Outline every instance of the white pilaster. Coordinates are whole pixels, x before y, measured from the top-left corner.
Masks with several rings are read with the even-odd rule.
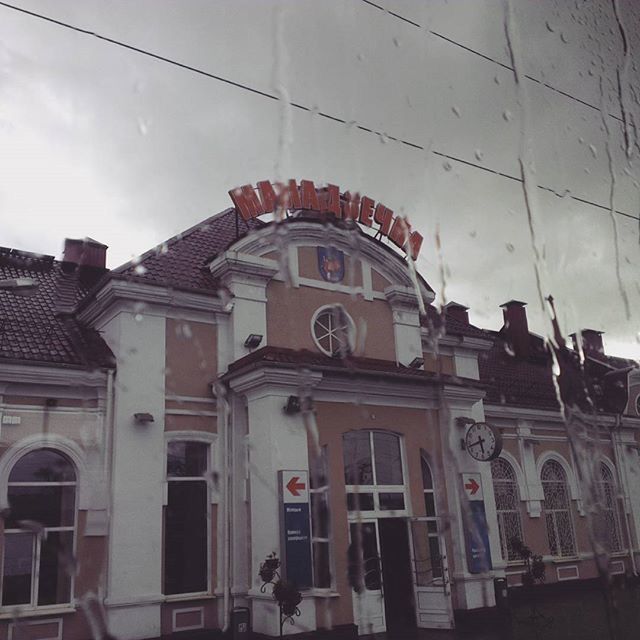
[[[416,357],[423,358],[420,327],[419,310],[416,291],[411,288],[398,285],[391,285],[385,289],[385,295],[392,309],[396,357],[397,364],[408,366]]]
[[[131,640],[159,636],[161,631],[160,604],[162,598],[162,492],[165,465],[164,454],[164,428],[165,317],[159,315],[120,312],[103,328],[105,338],[116,355],[118,366],[115,382],[111,517],[110,522],[108,583],[106,601],[110,633]],[[139,412],[151,413],[156,421],[144,425],[136,424],[134,414]]]
[[[230,348],[227,348],[226,356],[230,363],[248,354],[248,350],[244,345],[246,338],[251,334],[258,334],[264,336],[260,346],[265,346],[267,341],[266,302],[266,286],[279,270],[275,261],[233,251],[227,251],[214,260],[210,266],[211,272],[230,293],[233,307],[229,321],[228,332]]]

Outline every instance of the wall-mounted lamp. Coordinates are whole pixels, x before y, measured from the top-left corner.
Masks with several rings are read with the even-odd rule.
[[[409,363],[409,367],[413,369],[417,369],[421,368],[424,364],[424,359],[421,357],[416,357]]]
[[[288,415],[294,415],[300,412],[301,410],[300,397],[292,395],[288,397],[286,405],[284,407],[284,412]]]
[[[253,349],[257,348],[260,345],[264,335],[259,334],[255,334],[251,333],[245,340],[244,345],[246,348]]]
[[[154,418],[152,414],[146,412],[134,413],[134,419],[137,424],[148,424],[154,422]]]

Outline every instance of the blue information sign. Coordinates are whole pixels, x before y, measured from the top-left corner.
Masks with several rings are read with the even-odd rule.
[[[280,471],[281,518],[281,537],[283,545],[282,556],[283,577],[296,585],[298,589],[305,589],[313,586],[312,562],[308,476],[307,471]]]
[[[486,518],[484,501],[468,501],[470,512],[470,522],[465,518],[464,527],[468,569],[470,573],[475,574],[486,572],[492,570],[492,563],[489,544],[488,529]]]

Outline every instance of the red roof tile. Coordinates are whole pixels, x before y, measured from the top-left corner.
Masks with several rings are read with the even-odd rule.
[[[0,360],[81,367],[112,367],[114,362],[112,353],[96,331],[81,324],[70,312],[103,272],[88,268],[75,269],[66,263],[56,262],[52,256],[43,256],[0,247],[0,279],[27,278],[34,280],[38,285],[31,296],[24,297],[10,289],[0,289]]]

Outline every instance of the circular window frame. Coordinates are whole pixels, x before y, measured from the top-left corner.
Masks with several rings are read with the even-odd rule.
[[[328,312],[336,308],[340,309],[347,321],[348,327],[348,333],[347,337],[348,341],[347,349],[347,354],[352,354],[355,348],[356,326],[351,316],[341,304],[329,304],[319,307],[314,313],[310,322],[310,330],[312,339],[315,345],[321,353],[330,357],[334,358],[342,356],[339,349],[337,353],[332,353],[322,345],[316,335],[315,326],[318,319],[323,313]]]

